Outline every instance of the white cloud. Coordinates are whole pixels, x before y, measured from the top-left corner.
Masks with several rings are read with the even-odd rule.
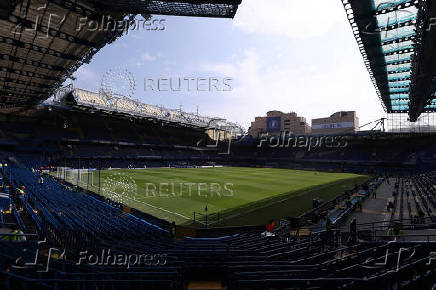
[[[100,85],[101,80],[101,76],[100,76],[94,71],[90,65],[83,65],[72,75],[77,79],[73,81],[74,86],[80,88],[84,88],[90,90],[97,90]]]
[[[305,117],[310,124],[312,118],[326,117],[337,111],[346,110],[355,110],[362,120],[361,124],[381,117],[383,113],[379,104],[373,87],[369,80],[369,76],[358,58],[357,65],[350,65],[349,57],[345,57],[341,62],[328,66],[313,64],[309,66],[293,66],[286,62],[272,63],[266,62],[264,57],[254,49],[247,49],[240,57],[240,61],[233,63],[211,64],[204,65],[202,69],[211,72],[235,76],[235,88],[231,93],[220,93],[220,101],[216,101],[203,107],[208,114],[219,115],[238,122],[247,128],[256,116],[264,116],[268,110],[281,110],[285,112],[295,111],[301,116]]]
[[[272,40],[268,45],[250,48],[240,53],[234,53],[231,61],[220,63],[206,63],[201,66],[202,70],[235,77],[234,90],[230,93],[222,93],[207,104],[201,105],[206,114],[222,116],[232,121],[237,121],[247,128],[256,116],[264,116],[268,110],[294,111],[306,118],[309,124],[313,118],[325,117],[337,111],[348,110],[357,111],[361,125],[385,116],[365,67],[345,14],[341,1],[331,0],[251,0],[243,2],[236,16],[233,26],[249,34],[255,39],[267,35]]]
[[[346,18],[341,2],[337,0],[273,0],[252,0],[248,1],[243,1],[239,8],[233,23],[234,27],[249,33],[258,33],[268,35],[284,36],[294,38],[308,38],[323,35],[337,23],[339,18]],[[339,5],[342,10],[338,9]]]
[[[145,53],[142,53],[140,57],[142,61],[153,61],[157,58],[153,56],[149,53],[147,52],[143,52]]]
[[[97,78],[97,75],[89,66],[83,65],[74,73],[74,76],[78,79],[84,79],[82,80],[89,79],[93,79]]]
[[[136,49],[135,54],[132,54],[133,58],[132,58],[127,62],[129,65],[133,65],[137,67],[142,67],[146,65],[146,64],[157,60],[163,57],[163,54],[160,52],[155,53],[157,54],[153,54],[149,52],[144,51],[141,49]]]

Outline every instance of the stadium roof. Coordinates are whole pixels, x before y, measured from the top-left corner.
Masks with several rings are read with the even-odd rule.
[[[165,123],[176,123],[179,125],[204,129],[214,129],[239,134],[245,134],[244,128],[238,124],[230,122],[220,117],[210,117],[192,113],[185,112],[180,109],[169,109],[162,106],[154,106],[137,101],[124,96],[113,94],[109,94],[101,90],[97,93],[73,87],[74,86],[71,85],[57,89],[52,98],[45,101],[42,105],[61,107],[67,109],[74,108],[90,112],[101,112],[119,116],[124,116],[152,120],[158,120]]]
[[[436,75],[436,50],[433,44],[436,39],[436,26],[431,26],[432,20],[436,15],[436,1],[422,0],[342,0],[356,39],[373,83],[387,113],[409,112],[410,121],[415,122],[422,112],[431,112],[436,111],[436,98],[435,93],[436,83],[433,79]]]
[[[89,21],[102,22],[103,15],[107,21],[105,27],[113,27],[122,20],[128,21],[133,20],[136,14],[141,14],[146,18],[153,14],[185,16],[191,16],[233,18],[242,0],[135,0],[0,0],[0,109],[32,106],[50,97],[56,89],[84,63],[89,63],[94,54],[107,44],[113,42],[124,33],[124,29],[80,29],[79,25],[86,16]]]

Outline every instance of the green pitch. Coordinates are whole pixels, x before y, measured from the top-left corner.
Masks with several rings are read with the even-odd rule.
[[[193,213],[197,212],[196,218],[204,222],[204,216],[206,205],[208,210],[208,224],[218,221],[218,211],[221,225],[245,225],[264,224],[270,218],[280,218],[300,215],[311,208],[312,198],[319,197],[327,201],[343,193],[344,189],[350,189],[356,184],[364,182],[368,177],[363,175],[265,168],[252,168],[222,167],[220,168],[185,168],[181,169],[173,168],[118,170],[107,170],[101,172],[100,181],[100,194],[121,202],[129,206],[169,221],[174,221],[178,224],[192,224]],[[98,192],[98,173],[95,173],[92,190]]]

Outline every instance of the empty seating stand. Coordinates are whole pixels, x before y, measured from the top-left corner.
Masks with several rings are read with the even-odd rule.
[[[76,192],[54,180],[47,178],[43,185],[37,183],[38,175],[27,169],[10,166],[13,187],[26,186],[24,209],[35,223],[41,238],[47,238],[43,246],[37,240],[16,243],[0,241],[0,262],[4,265],[21,257],[23,261],[32,261],[38,251],[42,262],[47,260],[49,246],[60,250],[50,259],[49,272],[37,272],[47,266],[44,262],[22,268],[13,268],[9,273],[0,267],[0,289],[12,290],[17,283],[25,289],[183,289],[190,278],[210,278],[213,282],[218,280],[228,289],[369,289],[388,289],[402,285],[414,289],[424,289],[436,272],[436,268],[427,266],[430,252],[436,251],[436,244],[430,243],[373,241],[344,245],[339,242],[329,243],[327,232],[318,232],[306,237],[284,240],[280,235],[267,237],[256,231],[245,232],[216,238],[187,238],[176,243],[169,238],[167,230],[140,218],[122,212],[121,207],[104,201],[82,192]],[[108,264],[77,264],[83,249],[96,256],[104,249],[120,255],[163,254],[166,260],[160,265],[135,265],[129,268]],[[419,206],[425,207],[421,193],[429,205],[432,199],[423,191],[431,185],[426,182],[416,187]],[[416,253],[408,259],[397,259],[403,250]],[[376,266],[384,261],[388,262],[382,267]],[[334,239],[339,241],[339,236],[334,235]]]

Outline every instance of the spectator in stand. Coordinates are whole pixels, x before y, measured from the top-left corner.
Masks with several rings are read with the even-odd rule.
[[[362,212],[362,203],[359,199],[357,202],[357,205],[356,205],[360,212]]]
[[[24,189],[25,191],[25,186],[24,185],[22,186],[19,188],[18,187],[16,191],[18,195],[24,195],[25,193]]]
[[[176,226],[174,220],[171,224],[170,231],[169,230],[170,237],[174,242],[176,238]]]
[[[266,226],[266,230],[268,233],[272,233],[274,229],[275,226],[274,219],[271,219]]]
[[[11,230],[10,234],[15,234],[17,235],[12,235],[4,236],[3,235],[2,240],[11,241],[25,241],[26,239],[26,237],[24,236],[19,236],[23,234],[25,234],[15,225],[14,224],[11,228]]]
[[[333,227],[334,227],[332,222],[330,218],[328,216],[326,219],[325,227],[325,231],[322,231],[321,234],[322,249],[324,250],[326,245],[329,245],[334,236]]]
[[[326,230],[329,231],[331,230],[333,225],[332,224],[331,219],[328,217],[327,216],[326,223]]]
[[[351,208],[352,203],[350,198],[347,198],[346,202],[346,206],[347,208]]]
[[[390,212],[391,208],[393,211],[394,207],[394,203],[391,201],[389,201],[387,205],[387,211]]]
[[[391,228],[389,234],[392,236],[394,236],[395,241],[398,239],[401,234],[403,234],[403,230],[402,232],[401,227],[399,223],[397,222],[395,222],[393,226],[393,228]]]
[[[26,236],[15,236],[19,238],[16,240],[21,241],[26,241]],[[24,232],[16,226],[17,231],[18,229],[18,234],[23,235],[24,235]]]
[[[415,224],[419,224],[419,219],[418,215],[414,214],[416,215],[413,215],[413,223]]]
[[[38,183],[41,185],[43,185],[44,181],[43,177],[41,175],[39,179],[38,178]]]
[[[3,270],[7,273],[9,273],[11,270],[12,260],[11,260],[8,258],[6,258],[3,264]]]
[[[19,188],[18,187],[16,191],[17,205],[18,209],[23,209],[24,205],[25,190],[25,186],[24,185]]]
[[[420,209],[419,207],[418,212],[419,223],[425,223],[424,216],[425,218],[425,213],[423,212],[421,208]]]

